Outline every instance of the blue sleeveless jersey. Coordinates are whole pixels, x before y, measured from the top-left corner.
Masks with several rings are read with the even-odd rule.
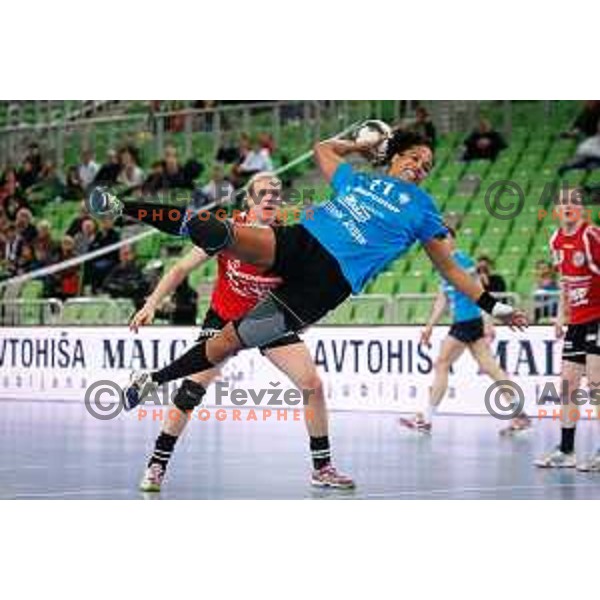
[[[301,223],[325,248],[335,258],[354,293],[360,292],[368,281],[384,270],[389,263],[406,253],[416,241],[425,243],[433,238],[448,233],[433,199],[415,185],[383,175],[354,171],[350,164],[344,163],[338,167],[331,182],[334,192],[333,197],[325,204],[315,207],[311,216],[304,212]]]
[[[448,299],[453,317],[453,322],[458,323],[471,320],[476,319],[481,317],[481,311],[477,305],[468,297],[462,293],[456,290],[454,286],[446,280],[442,278],[441,289],[446,295]],[[453,253],[453,257],[456,263],[475,278],[476,276],[476,266],[473,260],[462,251],[457,250]]]

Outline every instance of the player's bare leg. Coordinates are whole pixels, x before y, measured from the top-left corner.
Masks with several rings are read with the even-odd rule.
[[[485,338],[482,338],[470,344],[469,345],[469,350],[479,366],[481,371],[489,376],[494,382],[509,381],[510,379],[508,375],[500,366],[492,354],[489,344]],[[527,416],[525,412],[521,411],[511,422],[510,427],[501,430],[501,434],[509,434],[525,430],[531,428],[531,419]],[[514,391],[509,386],[505,391],[500,390],[508,407],[515,400]]]
[[[543,468],[574,468],[576,464],[576,458],[574,442],[577,422],[579,415],[579,407],[571,402],[572,392],[580,387],[582,378],[585,371],[585,365],[563,359],[561,371],[561,403],[560,408],[561,440],[559,446],[547,452],[534,461],[534,465]]]
[[[306,344],[299,343],[270,349],[264,352],[271,362],[290,378],[294,385],[302,391],[308,402],[304,407],[304,415],[306,427],[310,438],[310,447],[313,464],[312,484],[319,487],[354,488],[354,481],[349,477],[339,472],[332,464],[328,430],[328,415],[324,395],[323,385]]]
[[[188,422],[191,410],[184,410],[176,406],[171,406],[168,411],[168,415],[156,440],[153,452],[148,462],[146,471],[140,484],[140,490],[146,492],[160,492],[169,461],[179,438],[185,429]],[[220,369],[214,369],[193,375],[188,379],[197,386],[196,390],[201,391],[206,389],[220,374]]]
[[[400,423],[407,428],[424,433],[430,433],[432,426],[432,420],[440,405],[447,391],[449,374],[451,366],[460,358],[466,347],[464,343],[449,335],[443,340],[439,355],[434,364],[434,378],[430,390],[430,394],[428,404],[424,412],[417,413],[414,417],[407,419],[401,418]]]
[[[600,355],[588,354],[586,360],[586,372],[590,398],[596,401],[600,396]],[[600,446],[592,455],[577,465],[578,470],[589,472],[600,472]],[[593,426],[600,427],[600,407],[596,404],[593,417],[596,422]]]

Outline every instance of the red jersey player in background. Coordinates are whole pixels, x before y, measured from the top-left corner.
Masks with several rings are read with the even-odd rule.
[[[577,422],[580,416],[579,407],[572,402],[573,393],[580,388],[583,375],[587,376],[591,404],[595,404],[596,395],[600,399],[600,228],[584,220],[583,191],[578,188],[568,188],[560,191],[559,219],[561,225],[551,237],[550,246],[556,267],[560,275],[561,299],[557,324],[557,336],[562,337],[564,324],[567,325],[562,356],[561,383],[561,444],[535,461],[537,467],[558,467],[577,468],[583,471],[600,471],[600,449],[587,460],[577,464],[575,450],[575,435]],[[596,419],[600,416],[596,411]]]
[[[305,408],[305,421],[309,436],[313,468],[311,484],[322,487],[352,488],[354,484],[351,478],[338,472],[332,465],[328,434],[328,419],[322,383],[308,349],[295,332],[290,332],[283,337],[261,348],[261,353],[286,375],[301,390],[307,390],[309,403]],[[225,252],[218,255],[218,271],[209,309],[204,319],[202,336],[219,331],[227,323],[243,316],[267,295],[269,291],[281,284],[281,279],[263,272],[259,268],[244,263]],[[258,173],[250,182],[247,197],[249,210],[235,218],[250,225],[263,226],[275,225],[280,207],[281,182],[271,173]],[[172,410],[179,411],[179,418],[166,420],[156,442],[140,487],[141,491],[152,492],[160,491],[169,461],[177,440],[185,428],[187,411],[174,406]],[[196,247],[181,259],[161,280],[142,308],[132,319],[130,327],[134,330],[153,321],[157,306],[195,269],[211,258],[201,249]],[[213,369],[192,376],[184,381],[180,389],[191,396],[204,394],[206,389],[219,375],[219,369]],[[151,385],[150,376],[146,382]]]

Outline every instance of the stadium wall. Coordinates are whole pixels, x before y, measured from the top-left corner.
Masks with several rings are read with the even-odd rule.
[[[86,390],[99,381],[111,381],[119,387],[125,384],[132,369],[155,369],[175,358],[194,342],[194,330],[189,328],[165,327],[144,328],[135,336],[125,327],[22,327],[0,329],[0,399],[67,401],[83,401]],[[304,335],[322,375],[329,407],[341,410],[386,410],[404,412],[420,409],[426,400],[434,361],[447,328],[436,328],[430,349],[419,344],[420,326],[356,326],[350,327],[318,326],[312,328]],[[535,399],[547,383],[558,385],[560,364],[560,343],[556,341],[553,327],[531,327],[526,333],[516,333],[499,326],[493,345],[494,351],[513,380],[523,389],[528,410],[536,409]],[[449,395],[443,405],[443,411],[448,413],[485,414],[484,397],[491,383],[487,377],[479,372],[473,359],[466,352],[456,365],[450,377]],[[272,387],[291,388],[291,383],[256,351],[241,352],[224,367],[223,378],[230,388],[263,389]],[[213,385],[207,397],[207,406],[215,406],[215,393]],[[101,401],[109,402],[112,396],[110,391]],[[226,399],[224,405],[232,406]]]

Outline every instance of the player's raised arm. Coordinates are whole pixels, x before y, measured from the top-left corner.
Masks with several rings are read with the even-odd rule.
[[[130,323],[130,329],[137,332],[138,327],[152,323],[157,308],[166,297],[175,291],[178,287],[192,271],[200,266],[210,258],[205,252],[198,248],[194,248],[176,263],[161,279],[152,293],[147,299],[144,305],[133,317]]]
[[[318,166],[322,174],[327,181],[331,182],[336,171],[341,164],[345,162],[345,157],[351,154],[359,154],[371,160],[375,148],[381,143],[381,139],[377,139],[370,142],[360,142],[348,140],[332,139],[318,142],[313,146],[314,156]]]
[[[475,280],[455,262],[447,245],[443,240],[433,238],[424,244],[425,250],[436,268],[440,271],[443,277],[451,283],[461,292],[477,303],[479,307],[506,324],[521,329],[528,325],[526,316],[521,310],[515,310],[512,306],[498,301],[492,295],[485,291],[481,284]]]

